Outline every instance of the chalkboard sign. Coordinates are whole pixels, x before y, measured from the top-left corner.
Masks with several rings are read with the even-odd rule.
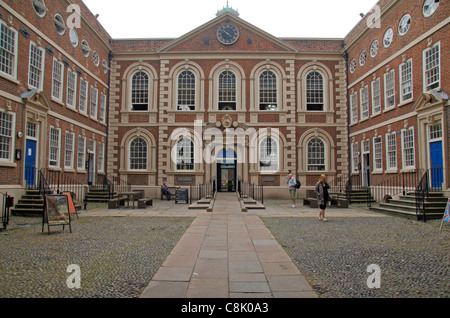
[[[175,194],[175,203],[178,203],[178,201],[186,201],[184,202],[188,203],[188,190],[186,189],[176,189]]]
[[[68,197],[65,195],[46,195],[45,200],[45,211],[43,219],[42,231],[44,231],[44,225],[47,224],[48,228],[48,234],[50,234],[50,226],[63,226],[63,231],[66,224],[68,225],[71,233],[71,224],[69,204]]]

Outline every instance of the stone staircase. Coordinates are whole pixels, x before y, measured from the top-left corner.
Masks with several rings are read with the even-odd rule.
[[[374,199],[370,191],[367,187],[363,187],[356,189],[352,189],[348,195],[349,199],[350,204],[359,203],[363,203],[374,202]]]
[[[44,200],[40,194],[38,190],[26,190],[25,194],[22,196],[11,210],[11,214],[14,216],[37,217],[43,217],[44,211]]]
[[[416,209],[416,196],[415,192],[409,192],[406,194],[394,199],[390,199],[386,202],[380,203],[371,207],[370,206],[370,210],[387,214],[404,216],[410,218],[417,218]],[[442,218],[447,202],[448,198],[444,197],[443,192],[437,192],[433,193],[429,193],[428,197],[425,200],[425,204],[426,218],[431,219]]]
[[[108,190],[106,189],[93,187],[89,187],[88,192],[86,197],[86,201],[87,203],[92,202],[100,202],[107,203],[110,199]],[[117,197],[117,193],[113,193],[111,198],[115,198]]]

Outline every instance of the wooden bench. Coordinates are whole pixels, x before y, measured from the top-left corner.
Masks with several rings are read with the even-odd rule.
[[[171,199],[175,198],[176,189],[178,188],[174,187],[168,187],[168,190],[171,196]],[[160,191],[161,193],[161,200],[166,199],[167,199],[165,195]]]
[[[148,206],[153,206],[152,201],[152,199],[148,198],[142,198],[138,200],[138,208],[140,209],[144,209]]]
[[[119,206],[124,206],[125,204],[126,199],[125,197],[122,197],[118,198],[114,198],[109,200],[108,203],[108,209],[117,209],[121,207]]]

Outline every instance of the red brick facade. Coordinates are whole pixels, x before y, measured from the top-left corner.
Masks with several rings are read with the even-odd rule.
[[[405,170],[430,168],[428,154],[430,141],[426,137],[431,126],[441,124],[445,190],[449,187],[449,145],[447,138],[450,127],[448,105],[449,79],[448,60],[449,4],[441,2],[435,12],[426,17],[423,12],[424,0],[383,0],[343,39],[328,39],[276,38],[229,11],[176,39],[112,39],[82,1],[37,1],[48,4],[45,13],[31,1],[3,2],[0,7],[2,33],[14,36],[13,71],[3,65],[0,74],[0,113],[5,121],[11,121],[12,129],[2,136],[6,145],[0,153],[0,182],[2,189],[19,193],[26,185],[25,174],[29,151],[27,141],[36,142],[37,150],[35,164],[37,168],[59,171],[84,184],[91,182],[86,162],[90,161],[93,178],[117,176],[153,196],[157,195],[162,182],[182,186],[201,184],[217,178],[219,165],[203,161],[203,154],[210,144],[207,134],[219,131],[225,139],[233,132],[247,133],[243,149],[239,148],[238,136],[224,147],[237,153],[236,177],[266,186],[267,197],[287,197],[285,179],[289,171],[298,176],[303,185],[300,197],[313,186],[321,172],[333,179],[351,173],[362,178],[363,154],[369,157],[370,182],[375,184]],[[425,89],[424,52],[437,46],[439,50],[439,88],[431,94]],[[42,52],[44,60],[42,86],[35,90],[29,84],[32,45]],[[234,74],[232,110],[220,110],[219,76]],[[177,148],[179,128],[185,128],[194,144],[195,162],[188,168],[181,159],[183,151]],[[268,74],[274,78],[271,94],[276,97],[275,110],[260,110],[262,92],[261,77]],[[400,93],[407,83],[401,84],[401,66],[404,62],[412,66],[412,98],[401,102]],[[316,110],[307,104],[312,90],[310,76],[320,74],[322,106]],[[414,167],[405,167],[403,131],[414,131]],[[262,143],[273,140],[274,144],[265,150],[277,158],[276,171],[267,172],[260,160]],[[233,44],[222,44],[218,38],[218,29],[225,25],[236,27],[238,37]],[[387,134],[396,135],[395,169],[388,169]],[[386,108],[386,75],[393,71],[394,81],[394,107]],[[194,110],[180,110],[178,96],[183,88],[191,95]],[[179,87],[180,76],[184,71],[194,77],[194,90]],[[53,64],[62,66],[61,99],[53,98],[53,89],[59,80]],[[69,100],[69,70],[76,75],[75,105],[71,106]],[[399,20],[410,13],[410,27],[404,36],[398,33]],[[80,26],[74,28],[78,36],[78,45],[72,45],[69,24],[79,18]],[[383,37],[388,27],[393,29],[393,41],[387,49],[383,45]],[[374,113],[373,90],[379,78],[379,111]],[[146,91],[140,90],[135,82],[135,75],[147,76]],[[146,96],[142,109],[133,109],[132,97]],[[55,15],[60,15],[65,24],[65,30],[61,35],[55,24]],[[375,140],[382,145],[377,144],[377,156],[381,155],[381,167],[375,167]],[[370,48],[375,39],[379,42],[378,53],[372,57]],[[26,134],[29,123],[38,130],[35,137]],[[380,23],[371,28],[367,21],[374,17],[381,17]],[[82,41],[86,41],[91,49],[87,57],[83,54]],[[81,16],[67,8],[73,3],[81,10]],[[354,121],[352,96],[357,98],[357,113]],[[66,135],[73,135],[72,150],[66,144]],[[367,109],[363,109],[361,95],[368,95]],[[363,50],[367,52],[364,65],[358,63]],[[94,50],[99,57],[98,66],[93,61]],[[98,94],[97,102],[90,105],[96,90]],[[82,87],[86,81],[88,89],[85,97]],[[60,141],[51,140],[57,130]],[[370,148],[362,149],[363,141],[367,141]],[[257,138],[252,139],[247,135],[255,131]],[[79,102],[84,96],[87,100],[85,106]],[[80,141],[85,140],[85,145],[79,149]],[[23,158],[15,158],[17,150]],[[352,158],[354,148],[358,158]]]

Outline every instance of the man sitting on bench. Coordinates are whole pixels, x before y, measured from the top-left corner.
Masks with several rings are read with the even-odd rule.
[[[169,202],[171,199],[171,195],[169,189],[166,184],[167,183],[163,183],[162,187],[161,185],[161,190],[162,194],[166,196]]]

